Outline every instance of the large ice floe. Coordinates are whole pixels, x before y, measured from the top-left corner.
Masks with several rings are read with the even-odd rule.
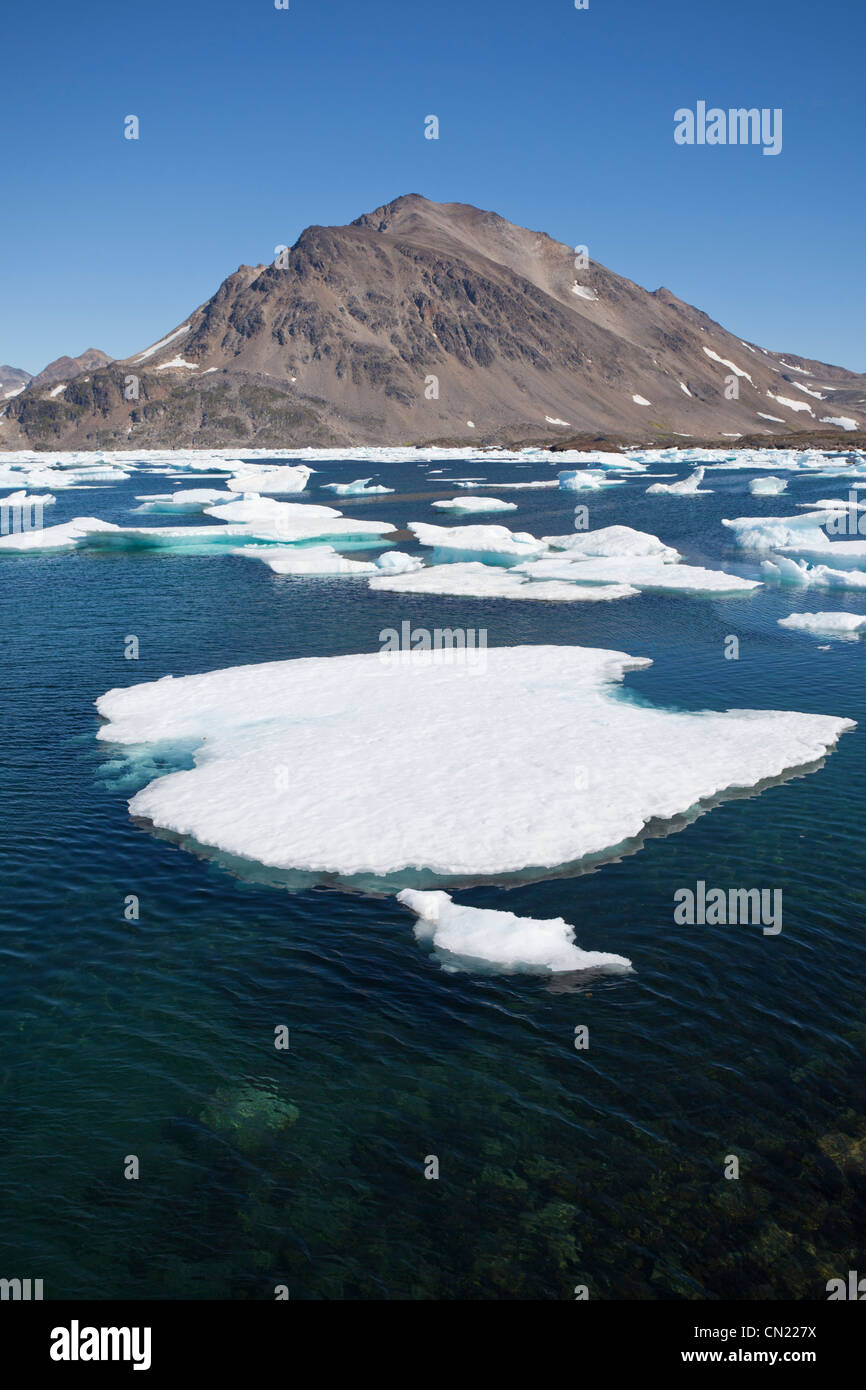
[[[866,629],[866,617],[845,612],[800,612],[777,620],[780,626],[820,636],[827,636],[852,640]]]
[[[370,582],[370,589],[394,592],[449,596],[567,602],[616,600],[636,596],[639,590],[629,585],[615,582],[593,586],[560,581],[554,577],[551,582],[531,582],[530,576],[522,574],[515,568],[506,568],[474,561],[432,565],[392,576],[372,578]]]
[[[754,710],[691,712],[668,710],[623,698],[618,685],[627,671],[650,666],[648,659],[600,649],[560,646],[489,648],[483,666],[406,662],[402,651],[264,663],[111,690],[97,701],[102,742],[130,746],[134,758],[151,746],[196,748],[193,766],[156,778],[130,799],[129,812],[191,845],[282,871],[304,871],[319,879],[372,877],[414,887],[511,874],[534,876],[590,858],[609,857],[649,831],[669,831],[672,818],[695,815],[726,793],[811,767],[854,722],[826,715]]]
[[[557,581],[584,586],[596,584],[625,584],[636,590],[652,590],[721,596],[750,592],[760,587],[760,582],[703,567],[671,562],[662,555],[614,556],[592,556],[567,552],[558,556],[524,562],[516,567],[516,572],[525,575],[533,581]]]
[[[561,919],[534,919],[499,910],[477,908],[458,904],[444,891],[422,891],[407,889],[397,895],[399,901],[417,915],[415,934],[419,940],[430,942],[443,963],[454,970],[462,965],[492,964],[506,971],[552,972],[599,971],[630,971],[632,962],[620,955],[582,949],[574,943],[575,928]]]

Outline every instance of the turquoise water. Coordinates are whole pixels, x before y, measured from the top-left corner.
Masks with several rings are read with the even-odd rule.
[[[583,1283],[593,1298],[825,1298],[825,1280],[865,1266],[864,864],[860,840],[866,790],[862,722],[817,772],[732,801],[594,871],[462,890],[459,901],[574,922],[579,945],[628,955],[635,974],[589,978],[450,972],[413,935],[413,918],[391,897],[318,888],[295,893],[188,852],[129,821],[126,799],[160,764],[134,772],[96,737],[94,698],[113,686],[243,663],[378,649],[378,632],[405,617],[420,625],[486,627],[489,644],[584,643],[652,657],[654,666],[626,677],[633,696],[669,706],[788,708],[865,719],[862,642],[830,643],[777,628],[776,619],[797,608],[866,610],[863,596],[768,590],[725,601],[653,594],[615,604],[565,605],[372,593],[363,580],[276,577],[263,565],[232,556],[114,552],[3,558],[0,569],[4,674],[0,972],[0,1275],[44,1278],[46,1298],[270,1298],[281,1283],[298,1299],[564,1299]],[[756,573],[730,546],[721,516],[793,513],[796,501],[848,494],[845,480],[795,480],[784,498],[750,498],[743,474],[708,474],[713,497],[646,498],[643,478],[602,494],[504,493],[520,510],[489,519],[539,535],[569,531],[575,502],[587,502],[593,527],[618,522],[656,533],[693,561]],[[451,523],[429,507],[451,477],[544,478],[545,465],[470,464],[431,477],[415,464],[385,464],[376,480],[397,488],[393,496],[335,502],[349,516]],[[777,938],[752,927],[676,926],[673,891],[702,879],[709,884],[781,887],[786,921]],[[46,524],[87,513],[127,524],[176,524],[176,518],[131,515],[135,494],[198,484],[140,475],[121,485],[60,493]],[[365,475],[369,464],[322,465],[314,484]],[[124,636],[140,637],[140,661],[124,661]],[[740,661],[724,660],[726,635],[739,635]],[[723,1179],[726,1155],[740,1157],[740,1180]],[[139,1181],[123,1179],[125,1156],[139,1157]],[[589,1051],[572,1046],[578,1024],[590,1027]],[[288,1052],[272,1045],[278,1024],[291,1029]],[[139,897],[140,920],[125,921],[124,900]],[[426,1156],[439,1157],[439,1181],[424,1179]]]

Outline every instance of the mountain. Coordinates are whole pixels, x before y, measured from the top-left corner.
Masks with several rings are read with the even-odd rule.
[[[63,356],[50,363],[32,379],[31,385],[35,387],[50,385],[68,381],[80,374],[97,370],[111,363],[113,359],[99,349],[90,348],[77,357]]]
[[[122,361],[95,367],[52,397],[37,378],[0,413],[0,447],[218,447],[469,442],[477,443],[554,442],[577,437],[637,443],[828,436],[846,442],[855,438],[833,419],[862,429],[866,423],[866,375],[746,342],[664,288],[650,292],[594,262],[576,270],[574,249],[467,204],[435,204],[408,194],[342,227],[311,226],[271,266],[240,266],[208,300],[156,343]]]
[[[0,400],[18,393],[32,380],[32,375],[23,369],[2,365],[0,369]]]

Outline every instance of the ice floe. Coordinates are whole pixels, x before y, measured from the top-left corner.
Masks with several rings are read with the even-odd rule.
[[[246,465],[229,479],[227,485],[230,490],[242,493],[252,492],[259,493],[288,494],[304,491],[313,470],[305,466],[268,467],[251,465]]]
[[[433,508],[444,511],[449,511],[461,514],[508,511],[517,509],[517,504],[509,502],[493,497],[462,495],[452,499],[435,501],[431,504]]]
[[[720,596],[747,592],[760,588],[760,583],[721,571],[679,563],[671,563],[662,555],[596,557],[564,554],[553,558],[546,558],[525,562],[517,566],[517,572],[525,574],[534,581],[561,581],[582,585],[597,584],[625,584],[635,589],[666,591]]]
[[[627,972],[632,964],[626,957],[606,952],[582,950],[574,941],[575,928],[561,919],[536,919],[498,910],[476,908],[455,903],[445,891],[422,891],[407,889],[397,894],[398,901],[417,915],[415,934],[418,939],[431,942],[440,958],[455,965],[478,962],[494,965],[508,972],[610,970]]]
[[[546,544],[558,550],[568,551],[570,555],[591,557],[627,557],[658,556],[671,563],[679,560],[680,556],[677,550],[667,545],[654,535],[622,525],[612,525],[591,531],[577,532],[562,536],[548,536],[543,538]]]
[[[424,566],[419,558],[397,550],[390,550],[377,557],[376,565],[379,570],[390,574],[407,573],[419,570]]]
[[[558,475],[558,484],[561,490],[574,491],[599,490],[605,488],[620,485],[625,479],[612,478],[603,472],[596,469],[583,468],[585,469],[561,471]]]
[[[333,491],[336,495],[351,497],[388,493],[393,493],[395,489],[382,485],[372,485],[372,478],[368,477],[345,483],[331,483],[323,485],[323,490]]]
[[[823,636],[832,636],[851,639],[866,629],[866,617],[844,612],[823,612],[809,613],[804,612],[792,614],[784,618],[778,619],[779,626]]]
[[[525,575],[515,570],[472,561],[428,566],[409,573],[373,578],[369,588],[400,593],[434,594],[442,596],[455,596],[565,602],[612,600],[635,596],[639,590],[626,584],[616,583],[600,585],[596,588],[561,581],[554,575],[551,582],[535,582],[535,576]]]
[[[771,475],[752,479],[748,483],[750,493],[754,495],[779,495],[787,489],[787,479]]]
[[[762,575],[766,581],[793,587],[831,589],[866,589],[866,571],[855,569],[835,569],[823,563],[812,564],[783,555],[775,555],[773,560],[763,561],[761,567]]]
[[[546,549],[545,543],[526,532],[513,532],[506,527],[494,524],[471,524],[449,528],[427,523],[410,522],[408,527],[422,546],[452,552],[457,556],[470,557],[477,555],[489,555],[510,558],[524,558],[541,553]]]
[[[366,561],[351,560],[341,555],[331,545],[316,545],[304,547],[244,547],[239,553],[250,558],[261,560],[275,573],[281,575],[327,575],[359,576],[376,572],[376,564]]]
[[[98,533],[115,532],[120,528],[94,517],[77,517],[67,522],[52,526],[23,530],[0,536],[0,552],[21,552],[67,550],[76,548],[81,542]]]
[[[686,496],[703,495],[711,493],[712,489],[700,487],[706,472],[705,467],[697,467],[687,478],[673,484],[657,483],[651,484],[647,490],[647,494],[666,494],[676,496]]]
[[[392,877],[412,870],[415,884],[541,871],[617,852],[651,826],[666,827],[673,817],[707,808],[707,802],[818,762],[854,723],[848,719],[815,714],[760,710],[685,712],[621,699],[618,686],[626,672],[652,663],[620,652],[578,647],[535,646],[487,649],[483,675],[448,666],[408,667],[386,653],[282,661],[161,680],[110,691],[97,700],[102,742],[125,745],[200,743],[193,767],[159,777],[130,799],[130,813],[197,845],[282,870],[305,870],[319,877]]]

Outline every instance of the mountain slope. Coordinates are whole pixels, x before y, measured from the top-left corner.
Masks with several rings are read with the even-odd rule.
[[[67,381],[84,372],[97,370],[109,364],[113,359],[101,350],[90,348],[77,357],[62,356],[50,363],[32,379],[31,385],[36,386],[54,385],[62,381]]]
[[[89,447],[135,443],[143,447],[208,446],[538,440],[593,433],[635,442],[681,436],[727,438],[820,430],[845,436],[842,426],[822,424],[822,416],[866,423],[866,376],[747,344],[665,289],[650,292],[594,262],[576,271],[574,249],[466,204],[437,204],[411,194],[341,227],[310,227],[272,266],[240,267],[213,296],[155,345],[67,385],[61,401],[48,396],[37,379],[0,416],[0,447]]]
[[[33,378],[26,370],[3,364],[0,368],[0,400],[13,395],[24,389]]]

